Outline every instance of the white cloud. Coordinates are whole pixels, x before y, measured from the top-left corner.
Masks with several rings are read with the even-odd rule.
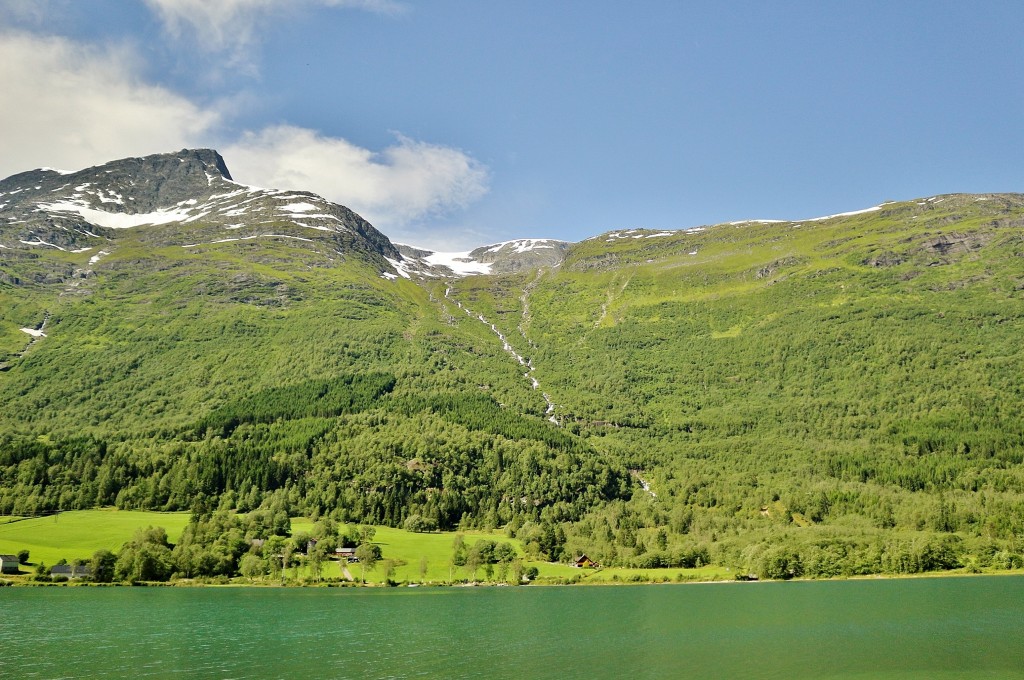
[[[487,193],[488,173],[485,167],[463,152],[455,149],[399,137],[396,144],[376,153],[339,138],[326,137],[308,129],[290,126],[276,126],[254,133],[248,133],[222,151],[234,177],[242,182],[266,187],[312,191],[354,210],[387,233],[404,227],[421,218],[462,208]]]
[[[0,86],[5,102],[0,108],[0,130],[4,130],[0,163],[0,177],[42,166],[75,170],[122,157],[170,151],[199,144],[222,119],[218,110],[202,108],[168,89],[143,82],[133,66],[140,60],[130,49],[87,46],[64,38],[5,32],[0,35]]]
[[[265,28],[271,19],[276,15],[295,12],[309,6],[319,6],[360,9],[385,14],[395,14],[404,11],[406,5],[395,0],[145,0],[147,5],[156,13],[172,36],[180,38],[186,35],[194,37],[199,47],[208,52],[229,53],[234,64],[241,64],[247,61],[249,49],[256,40],[256,34]]]

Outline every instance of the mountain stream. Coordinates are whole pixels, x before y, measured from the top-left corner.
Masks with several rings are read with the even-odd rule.
[[[530,381],[533,389],[540,391],[547,406],[544,414],[548,416],[548,420],[556,425],[561,425],[554,413],[556,405],[548,394],[542,390],[539,382],[533,374],[535,369],[532,358],[528,359],[519,354],[509,342],[505,334],[498,329],[495,324],[490,322],[481,314],[475,313],[459,301],[450,296],[451,287],[446,287],[444,294],[445,298],[473,319],[478,321],[488,327],[498,338],[502,343],[503,350],[512,356],[519,364],[527,369],[523,377]]]

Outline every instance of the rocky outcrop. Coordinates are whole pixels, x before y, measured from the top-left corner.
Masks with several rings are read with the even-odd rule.
[[[470,257],[479,262],[491,264],[491,274],[512,273],[544,267],[556,266],[561,263],[572,244],[568,242],[548,239],[521,239],[478,248],[470,252]]]

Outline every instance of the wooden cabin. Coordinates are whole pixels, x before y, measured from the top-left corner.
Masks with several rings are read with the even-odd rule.
[[[590,559],[587,555],[583,554],[575,559],[573,562],[573,566],[580,568],[595,568],[599,566],[597,563]]]

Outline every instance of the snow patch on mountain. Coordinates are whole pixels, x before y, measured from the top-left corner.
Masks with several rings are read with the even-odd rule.
[[[302,213],[317,209],[317,207],[310,203],[306,202],[296,202],[281,207],[281,210],[285,212]]]
[[[188,211],[178,210],[159,210],[149,213],[131,213],[109,212],[89,207],[81,202],[75,201],[59,201],[52,203],[38,203],[38,210],[44,212],[55,213],[76,213],[88,222],[98,226],[114,229],[125,229],[145,225],[159,225],[186,220],[190,216]]]
[[[385,272],[382,276],[391,280],[395,279],[399,276],[409,279],[412,278],[406,262],[385,257],[386,261],[399,273],[397,275],[388,273]]]
[[[870,213],[880,210],[881,208],[888,204],[884,203],[879,205],[868,208],[825,216],[796,221],[803,222],[823,221],[841,217],[847,217]]]
[[[622,231],[617,231],[608,233],[605,238],[606,242],[611,242],[615,240],[631,238],[635,239],[652,238],[672,236],[680,232],[676,231],[666,231],[652,232],[649,230],[635,228]]]
[[[519,239],[483,246],[470,251],[434,251],[404,244],[395,244],[402,256],[401,261],[388,260],[401,277],[449,278],[476,275],[494,275],[559,264],[570,244],[562,240],[534,239]]]
[[[540,249],[552,249],[556,247],[554,244],[559,242],[549,239],[519,239],[498,243],[485,248],[485,253],[497,253],[505,249],[509,249],[516,254],[520,254]]]
[[[88,264],[90,265],[94,265],[99,262],[100,259],[105,256],[110,254],[109,252],[101,250],[96,254],[90,257]]]
[[[446,267],[458,276],[466,276],[476,274],[491,274],[492,263],[485,263],[471,258],[471,251],[465,252],[434,252],[421,259],[431,267]]]
[[[55,248],[62,251],[67,251],[64,247],[48,242],[38,239],[40,240],[33,241],[19,240],[19,242],[25,245],[34,246],[43,246]]]
[[[298,227],[327,232],[344,232],[348,230],[341,218],[332,212],[332,204],[315,195],[298,195],[291,191],[269,190],[241,185],[230,180],[221,179],[221,183],[236,187],[226,192],[211,194],[201,201],[191,198],[147,212],[134,212],[124,209],[133,198],[111,189],[90,189],[92,183],[84,183],[74,187],[73,193],[55,201],[43,201],[34,204],[33,211],[58,217],[78,216],[90,224],[109,229],[128,229],[146,225],[163,225],[173,223],[196,223],[202,220],[229,230],[241,227],[236,221],[225,223],[228,218],[265,216],[264,223],[287,221]],[[274,199],[273,204],[262,203],[263,199]],[[107,203],[122,208],[106,209]],[[283,205],[276,204],[281,200],[291,201]]]

